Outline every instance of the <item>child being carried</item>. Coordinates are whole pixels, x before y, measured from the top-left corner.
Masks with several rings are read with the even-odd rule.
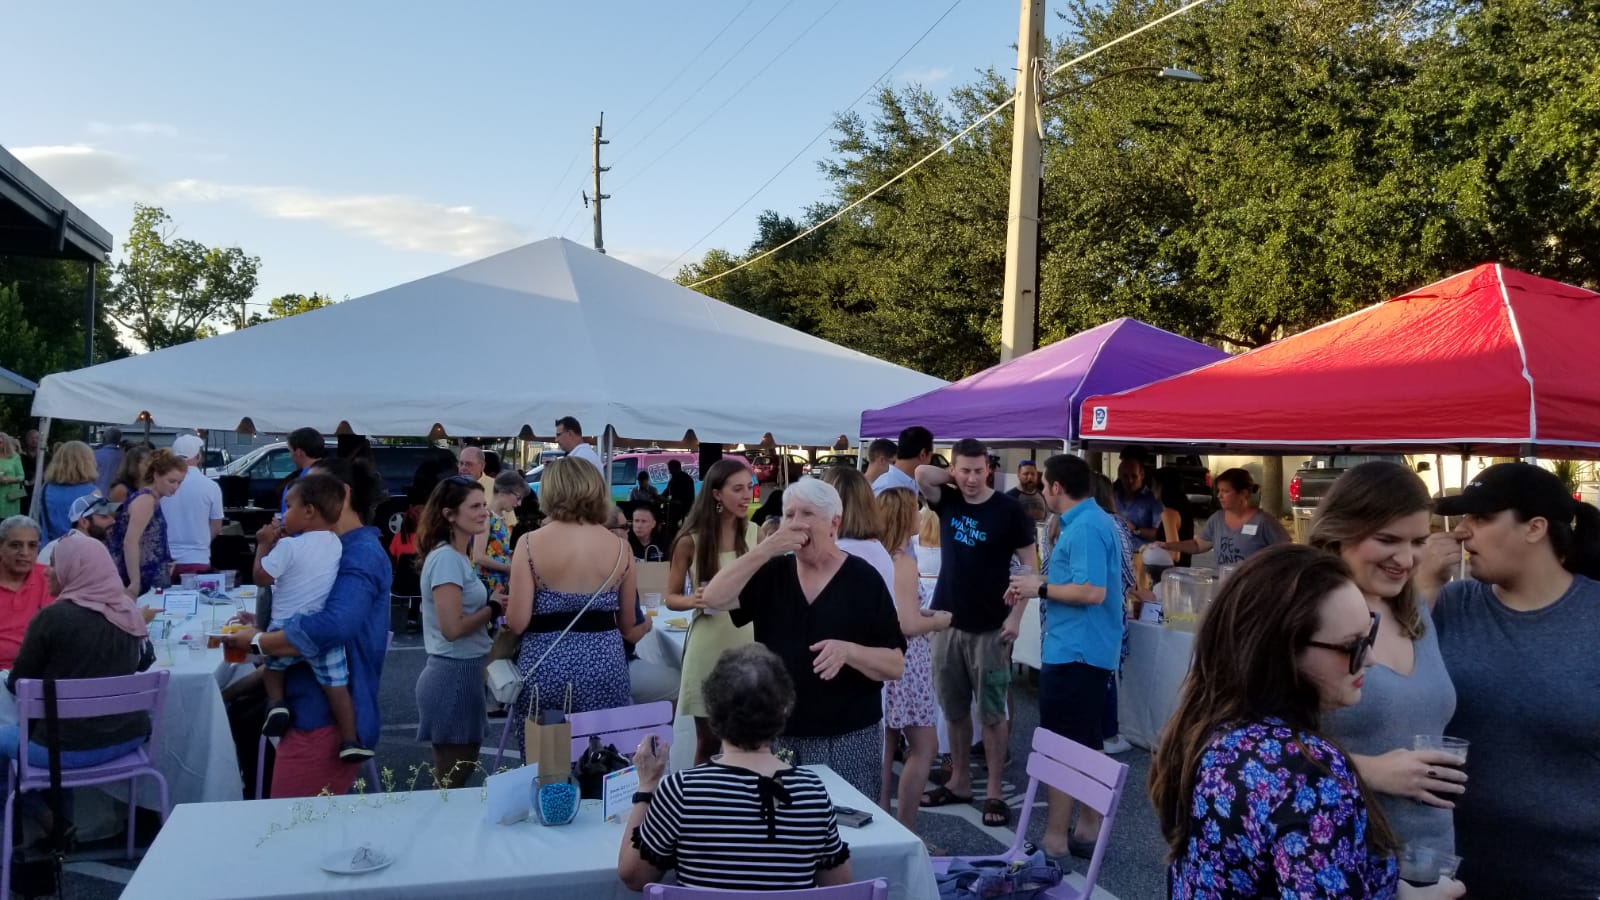
[[[272,585],[270,631],[280,631],[286,621],[296,615],[322,611],[334,583],[342,554],[342,543],[332,529],[342,513],[345,487],[331,476],[314,473],[298,478],[286,491],[286,506],[281,525],[269,523],[258,532],[254,574],[256,585]],[[339,758],[346,762],[363,762],[375,754],[359,742],[349,685],[349,666],[343,646],[334,646],[313,657],[269,657],[264,666],[263,679],[268,699],[268,712],[261,732],[270,738],[284,735],[291,723],[291,713],[284,701],[286,670],[297,663],[308,662],[324,692],[341,739]]]

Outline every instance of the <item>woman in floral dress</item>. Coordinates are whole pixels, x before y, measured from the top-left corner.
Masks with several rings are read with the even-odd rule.
[[[915,493],[903,488],[893,488],[878,494],[877,501],[883,526],[884,544],[890,551],[894,565],[893,595],[901,629],[906,639],[905,669],[901,679],[885,682],[885,734],[884,771],[879,800],[881,808],[888,811],[893,753],[902,733],[908,745],[897,795],[897,819],[915,833],[920,794],[925,787],[939,745],[935,727],[940,714],[933,692],[931,653],[928,634],[950,627],[951,615],[948,611],[929,611],[933,589],[920,577],[917,558],[911,541],[919,526],[918,502]]]
[[[1437,885],[1418,889],[1398,881],[1397,840],[1350,759],[1321,728],[1323,713],[1358,703],[1378,624],[1343,560],[1325,552],[1298,545],[1280,545],[1253,555],[1233,574],[1203,620],[1195,639],[1193,661],[1178,704],[1150,768],[1150,795],[1170,849],[1169,894],[1174,898],[1318,897],[1323,898],[1452,898],[1464,895],[1462,883],[1442,878]]]

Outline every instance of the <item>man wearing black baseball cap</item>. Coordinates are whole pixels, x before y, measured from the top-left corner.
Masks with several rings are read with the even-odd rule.
[[[1574,499],[1557,475],[1529,463],[1504,463],[1485,469],[1459,495],[1436,500],[1435,512],[1462,520],[1453,533],[1470,555],[1472,579],[1453,582],[1441,588],[1432,613],[1440,647],[1459,699],[1447,733],[1469,741],[1468,790],[1455,801],[1456,853],[1463,858],[1460,877],[1475,898],[1590,898],[1600,895],[1600,705],[1600,581],[1600,509]]]

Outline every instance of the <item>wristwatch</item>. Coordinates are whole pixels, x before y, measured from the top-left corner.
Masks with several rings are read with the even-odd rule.
[[[1044,600],[1048,599],[1047,594],[1048,586],[1049,586],[1047,582],[1041,581],[1037,594],[1039,599]]]
[[[649,804],[653,798],[653,792],[640,791],[633,793],[631,801],[632,804],[641,804],[639,803]]]
[[[263,650],[261,646],[262,633],[258,633],[252,636],[250,643],[251,651],[258,655],[264,656],[267,655]]]

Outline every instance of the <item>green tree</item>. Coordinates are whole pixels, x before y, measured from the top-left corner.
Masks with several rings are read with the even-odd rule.
[[[115,283],[107,303],[108,313],[147,349],[158,349],[190,341],[221,322],[243,325],[242,309],[256,289],[259,258],[247,255],[239,247],[213,248],[189,239],[175,237],[171,217],[159,207],[136,205],[132,226],[124,245],[125,259],[115,265]]]
[[[0,258],[0,365],[36,382],[48,375],[84,365],[84,328],[87,264],[62,260],[5,256]],[[119,341],[102,305],[97,303],[94,333],[96,363],[127,356],[129,351]],[[4,397],[0,399],[0,429],[15,434],[31,426],[31,397]],[[109,286],[108,268],[103,266],[97,269],[97,294],[103,298]]]
[[[252,313],[246,325],[254,325],[303,313],[333,305],[336,301],[319,293],[308,295],[293,293],[279,296],[269,301],[266,315]]]

